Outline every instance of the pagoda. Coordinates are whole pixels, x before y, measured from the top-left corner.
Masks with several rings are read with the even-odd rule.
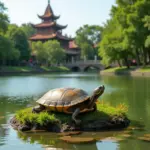
[[[49,40],[58,40],[63,48],[66,50],[67,57],[67,61],[76,60],[78,59],[80,54],[79,49],[75,49],[73,44],[69,44],[75,41],[72,40],[74,39],[63,35],[61,31],[67,27],[67,25],[61,25],[56,22],[60,17],[61,16],[58,16],[54,15],[52,8],[50,4],[50,0],[48,0],[48,5],[45,11],[44,15],[38,15],[38,16],[42,21],[42,23],[34,25],[33,23],[32,25],[36,30],[36,34],[29,38],[32,42],[40,41],[45,42]],[[74,47],[71,47],[72,46]]]

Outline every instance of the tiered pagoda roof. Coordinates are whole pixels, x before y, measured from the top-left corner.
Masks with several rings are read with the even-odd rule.
[[[54,33],[49,35],[45,34],[36,34],[31,37],[30,40],[43,40],[56,39],[65,40],[69,41],[72,39],[70,38],[69,38],[58,33]]]
[[[67,26],[66,24],[65,26],[57,24],[56,21],[59,17],[60,16],[55,16],[52,9],[50,5],[50,2],[48,2],[48,5],[45,11],[44,15],[40,16],[38,15],[41,20],[42,18],[42,23],[34,25],[32,24],[33,27],[37,29],[37,34],[36,34],[31,37],[30,38],[31,41],[40,41],[38,40],[42,41],[54,39],[64,41],[69,41],[73,39],[66,36],[62,35],[62,30],[66,28]]]
[[[45,11],[44,15],[40,16],[39,14],[38,16],[39,18],[44,20],[49,18],[53,18],[51,19],[56,20],[60,18],[60,16],[55,16],[52,9],[50,5],[50,2],[48,2],[48,5]]]
[[[32,24],[33,27],[36,28],[41,28],[54,27],[58,30],[61,30],[66,28],[67,26],[68,25],[62,26],[64,25],[60,25],[55,22],[45,22],[35,25]]]

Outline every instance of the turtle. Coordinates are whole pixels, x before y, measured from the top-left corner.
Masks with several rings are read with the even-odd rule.
[[[36,101],[39,105],[34,107],[32,110],[33,113],[40,113],[40,112],[45,110],[48,111],[60,112],[68,114],[72,114],[72,120],[75,121],[76,124],[80,124],[82,120],[78,120],[76,117],[79,115],[77,114],[88,112],[97,110],[96,103],[97,100],[99,96],[103,94],[105,88],[104,85],[101,85],[94,90],[92,95],[90,96],[88,96],[88,95],[84,90],[76,88],[62,88],[54,89],[49,91],[43,96],[40,99]]]

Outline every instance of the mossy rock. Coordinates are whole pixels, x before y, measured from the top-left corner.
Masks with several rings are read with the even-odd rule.
[[[18,111],[14,117],[11,121],[11,125],[16,129],[21,131],[36,130],[44,130],[54,132],[75,131],[97,131],[106,130],[117,129],[126,128],[129,124],[130,122],[126,115],[127,109],[128,108],[124,105],[120,105],[115,107],[113,107],[107,104],[102,103],[98,103],[97,106],[97,110],[98,111],[85,113],[78,116],[82,121],[80,125],[78,126],[73,122],[70,115],[62,113],[46,112],[42,112],[38,114],[36,114],[32,113],[32,108],[28,108],[23,110]]]

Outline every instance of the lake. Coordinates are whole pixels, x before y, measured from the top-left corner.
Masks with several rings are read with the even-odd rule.
[[[81,150],[79,149],[86,150],[146,150],[150,147],[150,143],[139,140],[136,138],[146,134],[150,133],[150,78],[139,77],[121,76],[100,76],[95,73],[72,73],[64,74],[60,73],[60,74],[27,75],[15,76],[8,76],[0,77],[0,150],[28,150],[26,149],[35,150]],[[90,94],[92,94],[92,92],[98,85],[105,85],[106,90],[99,100],[105,101],[115,106],[121,103],[123,103],[129,106],[128,116],[132,121],[135,126],[140,126],[144,130],[132,130],[132,138],[126,138],[126,140],[118,142],[110,140],[100,141],[90,144],[70,144],[60,141],[58,135],[54,133],[46,133],[42,132],[34,133],[23,133],[13,130],[9,123],[10,119],[12,118],[16,111],[24,108],[33,106],[36,104],[35,101],[48,91],[54,88],[65,87],[69,87],[82,88]],[[119,131],[109,132],[94,132],[84,133],[79,136],[86,137],[94,137],[98,138],[105,137],[111,137],[122,132]]]

